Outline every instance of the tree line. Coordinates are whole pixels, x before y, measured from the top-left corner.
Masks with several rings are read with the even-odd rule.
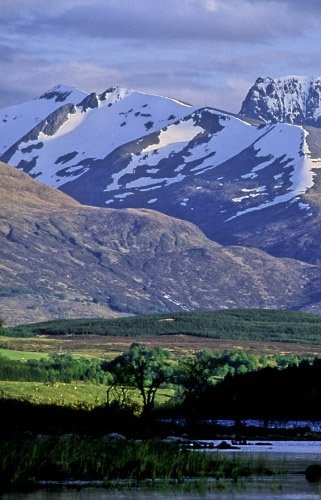
[[[321,343],[321,317],[310,313],[294,312],[282,310],[248,309],[236,309],[234,310],[181,312],[166,314],[155,314],[132,317],[108,319],[76,319],[51,321],[2,329],[2,334],[12,336],[61,335],[105,335],[135,337],[140,338],[146,336],[186,334],[187,335],[222,339],[255,340],[317,344]]]
[[[77,358],[68,354],[50,354],[47,358],[43,358],[39,360],[28,360],[24,361],[16,360],[11,360],[2,355],[0,358],[0,380],[5,381],[47,382],[50,383],[60,382],[69,383],[76,380],[83,381],[93,381],[98,383],[107,384],[111,376],[102,369],[101,362],[95,360],[83,358]]]
[[[282,419],[299,418],[320,419],[321,387],[321,359],[316,358],[312,360],[302,360],[297,364],[291,364],[281,369],[274,367],[266,367],[255,372],[226,376],[224,380],[215,386],[208,385],[197,400],[190,401],[189,410],[194,404],[194,411],[203,416],[214,414],[221,417],[231,416],[238,418],[249,416],[266,420],[278,418]]]

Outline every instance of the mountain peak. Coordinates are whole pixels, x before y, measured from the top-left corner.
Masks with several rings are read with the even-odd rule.
[[[37,99],[53,100],[58,103],[59,102],[64,103],[71,102],[76,105],[79,101],[84,99],[89,93],[72,86],[68,86],[63,84],[59,84],[48,90]]]
[[[249,91],[242,104],[240,115],[261,120],[267,122],[284,122],[293,124],[306,125],[321,127],[321,77],[317,76],[299,76],[291,75],[276,78],[266,77],[259,77]]]
[[[76,87],[63,84],[58,84],[48,90],[48,92],[52,92],[52,91],[64,93],[65,92],[72,92],[76,90],[78,91],[82,91],[83,93],[83,90]]]

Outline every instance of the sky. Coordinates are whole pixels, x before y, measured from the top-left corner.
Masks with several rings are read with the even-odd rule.
[[[176,98],[198,106],[210,106],[237,113],[248,90],[258,76],[308,75],[318,77],[321,73],[321,17],[320,0],[0,0],[0,108],[20,103],[40,95],[58,84],[71,85],[90,92],[102,92],[113,85]]]

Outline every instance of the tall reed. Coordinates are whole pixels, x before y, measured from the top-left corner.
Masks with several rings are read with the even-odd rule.
[[[71,480],[94,481],[101,480],[106,484],[116,481],[130,480],[136,484],[147,479],[156,482],[160,480],[181,482],[192,479],[206,480],[210,478],[218,480],[229,478],[235,481],[242,477],[246,477],[271,473],[264,463],[242,458],[228,458],[217,452],[205,452],[182,449],[177,445],[155,441],[136,442],[132,441],[111,441],[107,439],[87,437],[76,435],[48,436],[19,436],[0,439],[0,483],[3,490],[19,489],[36,484],[40,481],[62,481]]]

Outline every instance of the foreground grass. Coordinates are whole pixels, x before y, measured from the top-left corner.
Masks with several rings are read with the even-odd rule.
[[[91,438],[73,435],[51,437],[19,436],[8,438],[0,438],[0,473],[2,490],[24,489],[37,485],[41,481],[62,481],[66,480],[97,481],[102,481],[104,486],[119,486],[119,480],[129,480],[136,485],[145,480],[152,480],[153,487],[161,480],[163,484],[175,481],[182,482],[186,479],[194,478],[205,481],[209,478],[219,481],[226,478],[231,479],[236,482],[243,477],[270,475],[271,471],[262,461],[240,458],[226,458],[216,452],[208,453],[184,450],[175,445],[156,441],[133,442],[125,441],[110,441],[106,439]]]
[[[73,407],[81,407],[89,409],[106,404],[106,399],[107,387],[104,385],[81,382],[73,382],[69,384],[60,382],[52,383],[4,381],[0,381],[0,397],[4,399],[16,399],[22,401],[28,401],[34,404],[43,404]],[[157,392],[156,397],[156,405],[161,405],[168,402],[174,396],[174,390],[170,389],[164,389]],[[140,404],[141,402],[140,395],[136,389],[128,389],[128,396],[133,403]]]

